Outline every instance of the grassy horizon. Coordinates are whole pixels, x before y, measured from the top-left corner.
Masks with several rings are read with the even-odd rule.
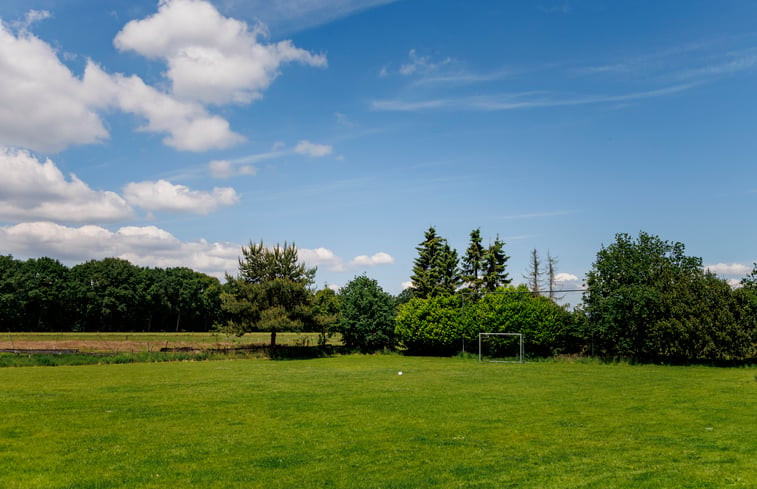
[[[554,362],[518,364],[480,364],[473,359],[352,355],[308,360],[241,360],[42,368],[26,367],[0,370],[0,487],[12,489],[299,487],[420,488],[424,487],[529,488],[657,488],[756,487],[754,461],[757,454],[757,387],[755,367],[725,368]]]

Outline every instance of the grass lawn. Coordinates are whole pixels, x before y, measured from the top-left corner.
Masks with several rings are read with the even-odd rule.
[[[522,364],[480,364],[472,359],[426,358],[380,355],[282,361],[242,360],[63,367],[0,368],[0,488],[80,488],[416,488],[431,487],[520,488],[757,488],[757,368],[668,367],[549,362]]]

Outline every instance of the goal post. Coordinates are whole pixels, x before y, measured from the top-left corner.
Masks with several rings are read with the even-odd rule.
[[[479,333],[478,344],[479,362],[487,361],[493,363],[524,363],[524,354],[523,333]],[[483,352],[484,341],[492,336],[513,337],[517,337],[518,341],[518,351],[517,360],[509,360],[485,359]]]

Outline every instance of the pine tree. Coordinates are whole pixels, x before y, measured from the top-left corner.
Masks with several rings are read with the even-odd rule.
[[[499,287],[511,283],[506,270],[506,263],[509,259],[504,250],[504,242],[497,236],[494,242],[487,248],[485,256],[485,264],[483,280],[484,289],[488,292],[493,292]]]
[[[482,280],[481,275],[484,269],[486,251],[482,245],[482,241],[480,233],[480,229],[474,229],[470,234],[470,242],[462,261],[462,280],[469,289],[474,292],[478,292],[482,286]]]
[[[416,249],[418,253],[418,257],[414,260],[413,273],[411,277],[412,282],[412,286],[415,290],[414,296],[422,298],[430,297],[434,295],[435,289],[439,281],[438,275],[439,271],[437,266],[442,249],[442,243],[443,239],[437,235],[434,227],[432,226],[424,233],[424,241],[420,243]]]
[[[451,295],[455,293],[462,282],[458,265],[459,264],[457,251],[451,248],[445,239],[437,264],[439,281],[436,288],[434,295]]]

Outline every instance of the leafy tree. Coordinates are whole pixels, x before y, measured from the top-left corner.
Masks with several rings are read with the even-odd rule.
[[[319,345],[325,345],[328,338],[332,336],[336,329],[336,325],[340,316],[340,302],[337,293],[331,288],[325,287],[314,294],[311,303],[311,311],[310,313],[315,330],[320,333],[319,340]]]
[[[317,268],[308,268],[298,260],[297,248],[294,243],[265,248],[262,243],[255,244],[251,242],[248,247],[242,247],[242,255],[239,260],[239,277],[227,277],[228,284],[225,292],[221,294],[222,308],[229,317],[226,325],[226,329],[240,335],[251,330],[269,331],[271,335],[271,347],[276,346],[276,334],[280,331],[296,331],[301,329],[305,323],[311,321],[309,302],[311,295],[309,288],[313,282]]]
[[[393,346],[394,342],[394,317],[395,313],[392,297],[379,286],[377,281],[362,275],[356,277],[342,288],[339,293],[340,309],[340,317],[337,327],[346,346],[364,351],[370,351]]]
[[[480,229],[477,228],[470,232],[470,243],[462,260],[461,275],[462,280],[470,291],[475,292],[479,292],[483,285],[482,274],[485,267],[485,257],[486,251],[482,244]]]
[[[78,317],[77,328],[89,331],[121,331],[138,322],[139,300],[139,268],[125,260],[116,258],[106,258],[102,260],[93,260],[74,266],[71,270],[71,287],[69,291],[72,303]]]
[[[744,358],[752,348],[750,341],[749,321],[744,316],[744,306],[726,283],[711,274],[703,272],[701,258],[686,256],[683,243],[663,241],[658,237],[641,232],[636,240],[625,234],[617,234],[615,243],[601,249],[587,277],[587,291],[584,296],[584,308],[587,324],[597,346],[604,354],[649,358],[694,359],[723,359]]]
[[[506,271],[506,264],[510,257],[504,251],[504,243],[498,236],[488,248],[486,252],[484,262],[485,264],[483,282],[484,290],[490,292],[495,291],[498,287],[510,284],[511,280]]]

